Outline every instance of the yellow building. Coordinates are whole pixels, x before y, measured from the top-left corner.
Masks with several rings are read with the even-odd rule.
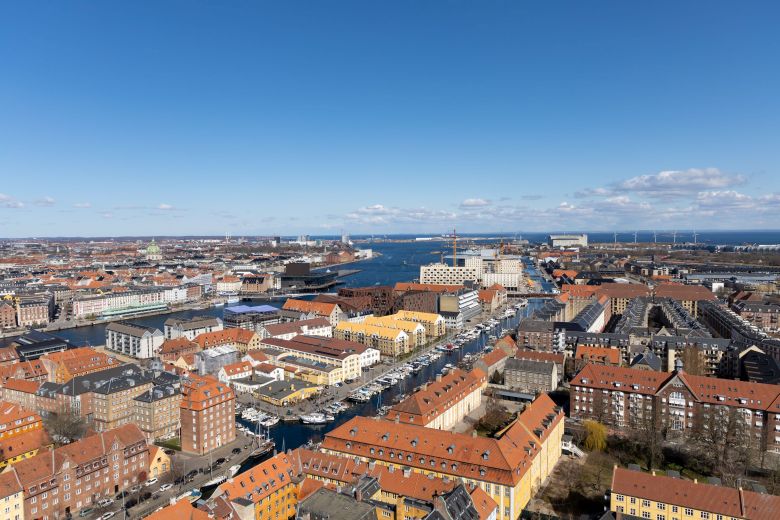
[[[255,391],[254,395],[261,400],[277,406],[287,406],[292,404],[309,398],[315,395],[320,391],[321,387],[305,381],[297,379],[291,380],[275,381],[261,387]]]
[[[0,520],[25,520],[24,504],[23,487],[17,476],[16,472],[12,470],[0,474]]]
[[[394,315],[399,319],[416,322],[421,324],[425,327],[428,338],[433,338],[443,336],[446,331],[445,321],[444,317],[438,314],[404,310],[401,310]]]
[[[426,328],[421,324],[413,321],[399,319],[394,315],[379,317],[372,316],[366,317],[363,323],[367,325],[374,325],[403,331],[408,335],[409,339],[410,348],[414,349],[423,346],[427,340]]]
[[[133,402],[135,410],[135,422],[146,435],[149,442],[151,443],[160,438],[177,435],[180,425],[180,410],[181,394],[180,390],[172,385],[159,385],[135,397]]]
[[[276,357],[275,364],[288,365],[294,366],[304,371],[316,373],[323,381],[315,383],[332,385],[346,381],[361,378],[361,353],[336,345],[337,340],[325,337],[296,337],[289,340],[277,338],[267,338],[261,341],[262,348],[269,347],[284,353]]]
[[[357,342],[369,347],[379,350],[382,355],[394,357],[410,352],[409,336],[402,330],[367,324],[342,321],[334,329],[334,337],[344,340]]]
[[[171,469],[171,461],[169,455],[167,455],[161,447],[150,445],[150,455],[149,474],[150,478],[159,478],[168,473]]]
[[[35,429],[6,438],[0,439],[0,470],[6,467],[14,464],[20,461],[37,455],[40,450],[49,448],[53,444],[47,432],[43,429]]]
[[[219,485],[214,492],[213,497],[221,497],[230,502],[241,518],[249,518],[253,517],[257,520],[267,520],[271,519],[284,520],[294,516],[298,494],[297,485],[293,480],[294,471],[286,453],[282,453],[275,456]]]
[[[654,520],[751,520],[777,518],[780,511],[780,497],[773,495],[686,480],[644,472],[615,467],[613,471],[610,502],[611,511]]]
[[[361,460],[394,467],[397,472],[408,466],[410,471],[461,480],[467,486],[478,486],[498,504],[497,520],[515,520],[536,492],[548,478],[560,457],[564,424],[562,410],[545,394],[541,394],[499,438],[474,437],[420,426],[363,417],[355,417],[327,434],[320,448],[327,453],[343,454]]]

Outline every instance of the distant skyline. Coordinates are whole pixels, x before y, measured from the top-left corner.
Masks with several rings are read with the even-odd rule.
[[[780,7],[776,2],[554,2],[398,2],[333,1],[205,3],[191,1],[5,3],[0,10],[0,237],[225,235],[374,234],[515,231],[673,229],[780,229],[780,42],[776,28]]]

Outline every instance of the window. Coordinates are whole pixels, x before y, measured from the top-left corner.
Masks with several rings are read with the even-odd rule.
[[[694,515],[693,514],[693,510],[690,508],[685,508],[685,515],[690,516]]]
[[[617,501],[622,501],[620,502],[624,501],[624,495],[617,495],[616,498]]]
[[[708,520],[709,518],[709,513],[707,512],[702,511],[701,514],[701,518],[704,520]]]
[[[642,500],[642,506],[645,507],[650,507],[650,501],[648,500]]]
[[[647,511],[643,511],[642,514],[642,518],[646,519],[650,519],[651,517],[649,512]]]

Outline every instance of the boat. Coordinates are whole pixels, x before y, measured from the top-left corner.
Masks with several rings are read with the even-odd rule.
[[[229,476],[232,477],[236,475],[240,469],[240,465],[237,464],[232,466],[228,469]]]
[[[218,485],[226,481],[228,477],[226,475],[222,474],[215,477],[211,479],[205,483],[203,485],[204,488]]]
[[[216,307],[221,307],[225,305],[225,302],[223,301],[216,301],[218,302],[214,302],[213,306]]]
[[[240,302],[240,298],[236,297],[228,297],[227,300],[227,304],[233,304],[238,303]]]
[[[319,412],[314,412],[307,414],[303,414],[299,416],[300,420],[305,424],[311,424],[315,425],[324,424],[328,422],[328,418],[326,415]]]
[[[258,423],[264,427],[269,428],[277,424],[280,420],[278,416],[272,415],[267,415],[264,419],[258,420]]]

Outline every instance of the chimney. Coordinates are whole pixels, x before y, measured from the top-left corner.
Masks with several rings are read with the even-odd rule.
[[[437,374],[436,377],[436,381],[439,382],[442,380],[442,376],[441,374]]]
[[[475,438],[478,436],[477,432],[476,430],[472,430],[472,437]]]
[[[699,482],[697,482],[697,478],[694,478],[693,480],[695,485],[696,484]]]
[[[407,478],[411,476],[411,468],[408,467],[404,467],[403,470],[403,476]]]
[[[394,420],[394,421],[396,424],[400,423],[400,414],[397,414]]]
[[[655,476],[655,470],[654,469],[652,470],[651,471],[652,476]]]

